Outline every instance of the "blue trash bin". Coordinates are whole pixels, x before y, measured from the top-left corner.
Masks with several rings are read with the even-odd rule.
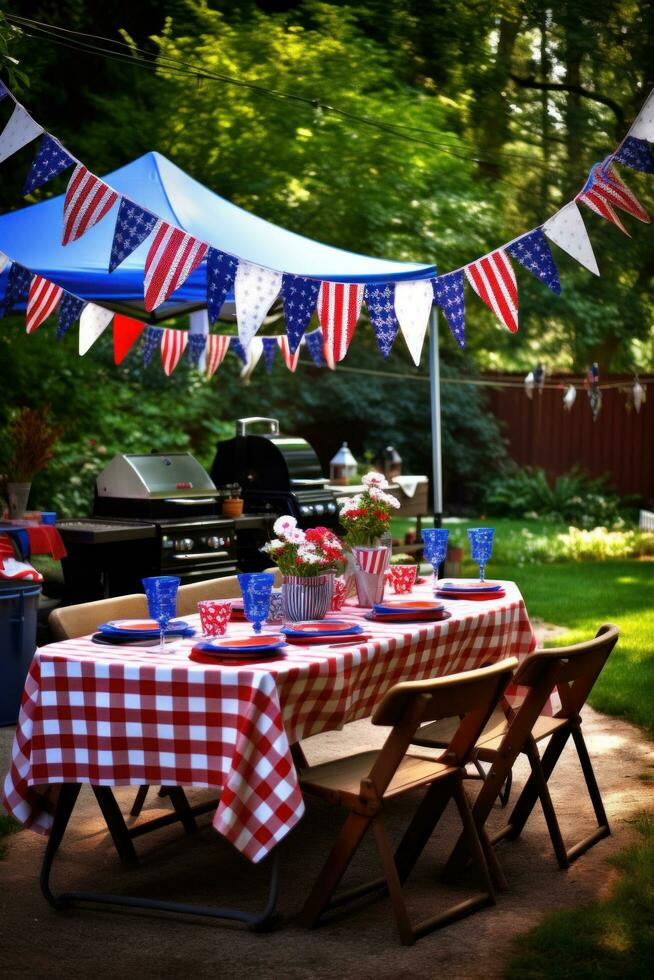
[[[18,718],[25,681],[36,646],[38,604],[42,587],[32,582],[1,581],[0,586],[0,725],[15,724]]]

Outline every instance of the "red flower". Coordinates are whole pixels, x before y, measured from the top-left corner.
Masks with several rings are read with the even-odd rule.
[[[386,511],[382,510],[375,510],[373,513],[376,518],[381,521],[384,521],[388,519],[390,515]]]

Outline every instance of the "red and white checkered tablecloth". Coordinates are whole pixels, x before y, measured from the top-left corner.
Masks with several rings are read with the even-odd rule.
[[[382,695],[398,681],[422,679],[471,669],[512,655],[523,656],[535,648],[535,638],[521,594],[513,583],[505,583],[506,597],[483,602],[445,601],[452,617],[439,623],[394,624],[363,621],[366,610],[347,605],[333,617],[362,623],[372,639],[356,647],[287,646],[279,659],[254,666],[203,665],[188,660],[193,639],[179,639],[161,655],[156,648],[96,645],[88,637],[55,643],[37,650],[27,680],[13,750],[12,764],[4,783],[4,804],[23,824],[46,835],[51,827],[56,785],[63,782],[114,785],[162,784],[220,788],[222,792],[212,824],[253,863],[262,859],[303,816],[304,806],[290,750],[291,744],[370,715]],[[231,623],[228,636],[252,635],[248,623]],[[431,596],[429,585],[414,589],[414,596]],[[196,627],[197,617],[186,617]]]

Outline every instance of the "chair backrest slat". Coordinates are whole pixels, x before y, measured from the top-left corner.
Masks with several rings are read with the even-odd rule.
[[[177,615],[188,615],[197,613],[197,603],[202,600],[239,598],[241,594],[237,576],[226,576],[180,586],[178,591],[177,604]],[[281,583],[281,574],[278,568],[271,568],[265,570],[275,575],[274,587],[279,587]]]
[[[50,613],[48,624],[56,641],[80,637],[94,632],[100,624],[112,619],[125,618],[148,618],[148,613],[146,597],[142,593],[99,600],[87,603],[58,607]]]

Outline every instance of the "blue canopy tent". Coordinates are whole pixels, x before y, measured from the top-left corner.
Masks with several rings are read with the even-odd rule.
[[[159,216],[213,246],[238,257],[266,267],[323,280],[347,282],[386,282],[432,278],[436,273],[436,267],[384,260],[342,250],[281,228],[230,203],[204,186],[160,154],[152,151],[102,178],[113,188]],[[17,262],[84,299],[102,304],[119,312],[143,313],[143,281],[145,260],[150,243],[147,239],[111,274],[107,270],[118,206],[78,241],[62,246],[63,194],[32,206],[0,216],[0,250]],[[206,268],[204,262],[168,300],[147,318],[152,322],[206,307]],[[434,452],[434,508],[437,514],[442,511],[440,487],[440,409],[436,317],[433,313],[430,337],[432,428]],[[0,276],[0,296],[4,293],[7,271]]]

